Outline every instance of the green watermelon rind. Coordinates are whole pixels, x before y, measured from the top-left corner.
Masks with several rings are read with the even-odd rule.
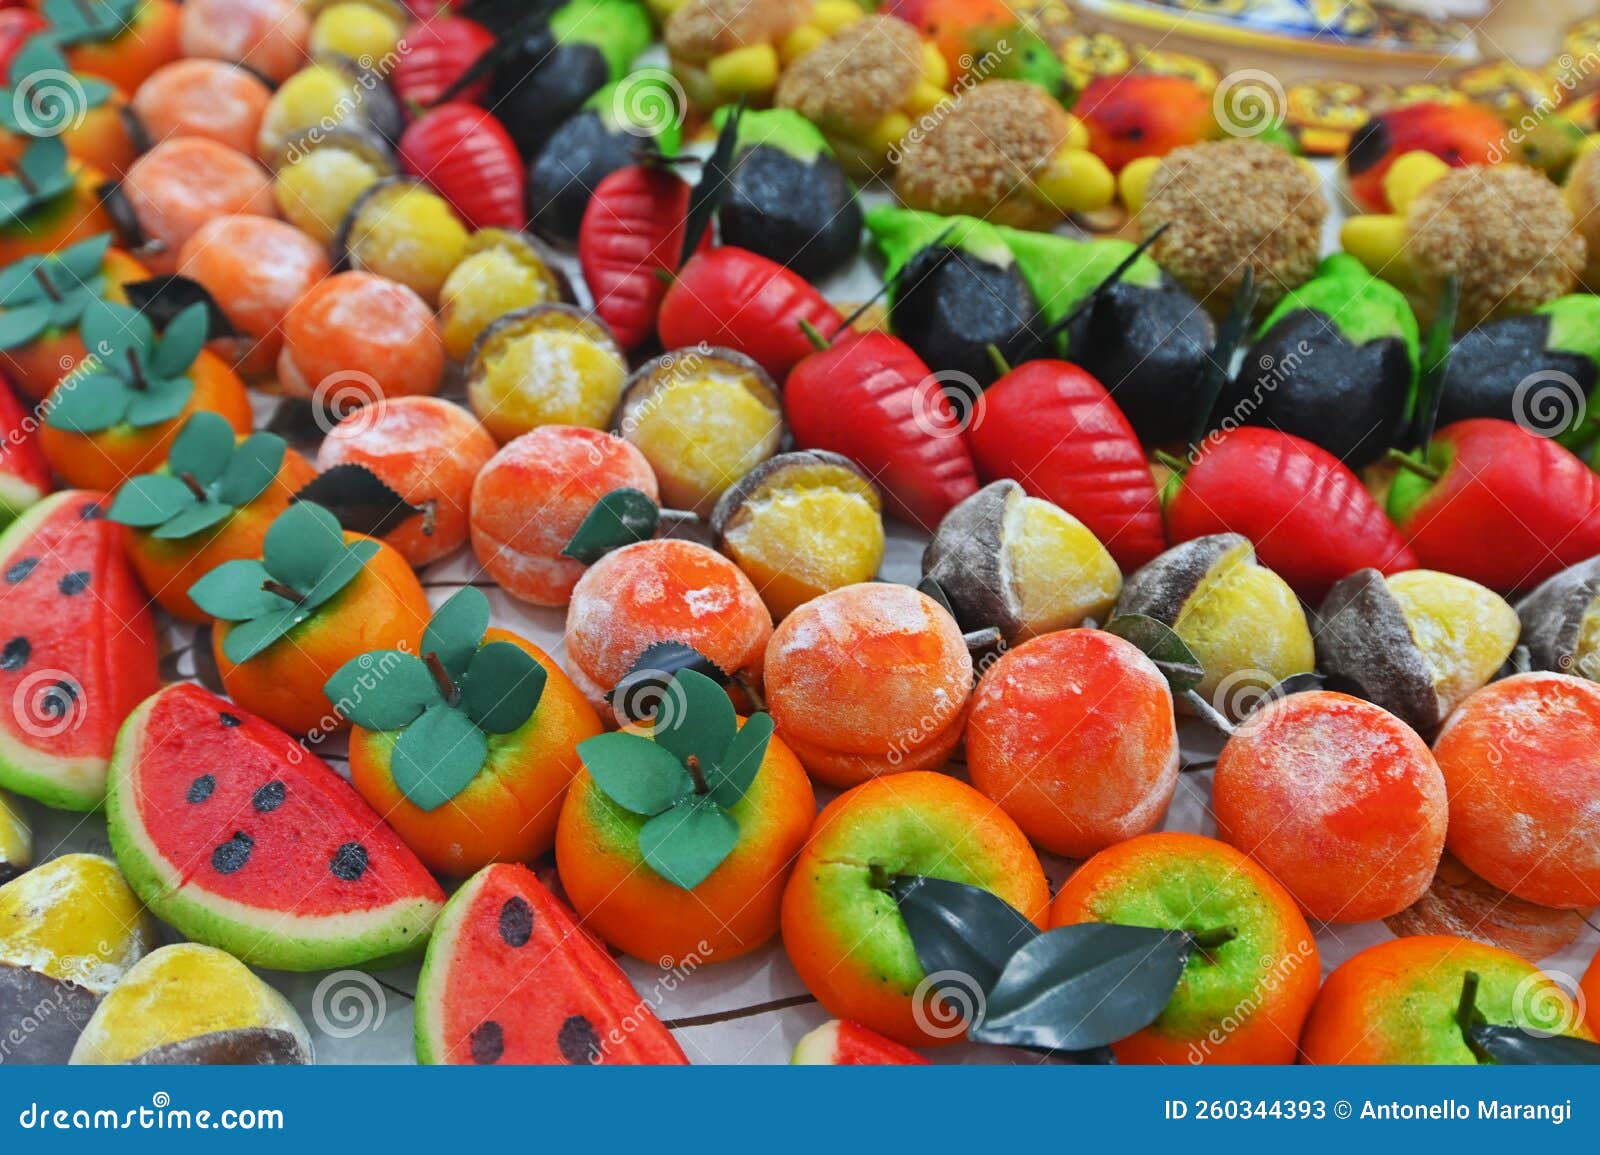
[[[51,808],[82,812],[97,811],[104,802],[108,767],[105,760],[94,757],[59,758],[18,743],[6,729],[0,727],[0,787],[28,797]],[[0,532],[0,571],[7,565],[9,556],[63,504],[83,497],[83,491],[67,490],[51,495],[31,506]],[[81,787],[69,783],[86,780]]]
[[[41,502],[46,497],[46,492],[37,486],[10,474],[0,473],[0,526],[4,526]]]
[[[459,933],[466,918],[494,867],[483,868],[460,886],[447,902],[434,927],[419,974],[414,1003],[414,1045],[417,1062],[423,1065],[448,1064],[443,1018],[445,989],[449,967],[454,958]]]
[[[350,968],[381,969],[415,959],[424,949],[442,904],[428,897],[398,900],[367,916],[353,915],[302,917],[275,910],[263,911],[252,922],[246,906],[187,887],[145,834],[130,792],[146,719],[162,692],[156,693],[139,705],[121,726],[112,757],[106,802],[108,831],[115,856],[128,883],[151,912],[193,940],[227,951],[247,964],[269,969],[299,972]],[[294,925],[337,921],[344,924],[364,916],[373,924],[363,930],[333,934],[295,933]]]

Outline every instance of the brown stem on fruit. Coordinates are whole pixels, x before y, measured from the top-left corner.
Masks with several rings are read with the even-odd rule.
[[[449,705],[455,705],[458,699],[458,690],[453,680],[436,652],[430,651],[423,655],[424,662],[435,681],[442,696]]]
[[[709,792],[709,787],[703,772],[700,760],[698,755],[691,754],[685,759],[684,764],[694,783],[695,794],[703,796]]]
[[[1190,705],[1203,721],[1224,736],[1231,736],[1235,729],[1233,723],[1200,694],[1192,688],[1183,692],[1180,696]]]
[[[1442,471],[1398,449],[1390,449],[1386,455],[1385,460],[1404,470],[1431,482],[1438,482],[1443,476]]]
[[[293,603],[297,605],[301,604],[306,600],[303,595],[288,585],[275,579],[268,579],[263,582],[261,588],[264,592],[268,592]]]
[[[179,479],[184,483],[194,497],[201,502],[205,502],[209,499],[207,492],[192,472],[185,471],[179,475]]]
[[[62,295],[50,279],[43,265],[43,263],[34,268],[33,275],[35,279],[53,303],[61,303]]]
[[[1481,978],[1477,972],[1468,970],[1464,975],[1461,992],[1456,1013],[1456,1020],[1466,1045],[1480,1063],[1492,1062],[1491,1058],[1474,1040],[1470,1032],[1470,1028],[1483,1022],[1483,1017],[1476,1005],[1476,1000]]]
[[[21,165],[16,165],[10,174],[24,189],[30,197],[36,197],[38,193],[38,185],[32,179]]]
[[[137,355],[137,351],[130,348],[126,353],[126,358],[130,367],[132,382],[135,388],[142,391],[147,388],[147,381]]]
[[[745,698],[752,712],[766,711],[766,701],[761,688],[747,675],[743,673],[735,673],[729,679],[732,684]]]
[[[888,890],[896,875],[880,863],[873,862],[868,864],[869,874],[869,886],[873,889],[883,891]]]
[[[986,355],[998,376],[1003,377],[1011,372],[1012,367],[1000,349],[994,343],[986,344],[985,351]]]
[[[421,504],[422,516],[421,531],[424,536],[431,537],[436,532],[437,503],[436,499],[428,499]]]
[[[1238,936],[1238,928],[1232,923],[1200,931],[1190,932],[1190,937],[1196,947],[1205,950],[1214,949],[1231,941]]]
[[[1190,468],[1190,462],[1165,450],[1157,449],[1153,455],[1158,462],[1166,466],[1175,473],[1181,476]]]
[[[1000,644],[1003,640],[1000,630],[992,626],[964,633],[963,640],[969,652],[974,653],[990,649]]]
[[[803,334],[816,350],[824,350],[830,347],[831,342],[821,334],[819,330],[808,321],[802,318],[797,323]]]

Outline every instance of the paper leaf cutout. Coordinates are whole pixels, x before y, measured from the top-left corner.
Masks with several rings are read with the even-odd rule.
[[[158,526],[194,505],[195,501],[193,494],[183,482],[167,474],[146,474],[133,477],[120,487],[107,514],[108,518],[121,524],[137,528],[149,528]]]
[[[45,423],[52,427],[79,434],[97,433],[121,423],[126,413],[129,399],[125,387],[116,377],[102,372],[93,371],[70,376],[60,383],[51,394],[45,410]]]
[[[1136,614],[1124,614],[1114,618],[1105,625],[1104,630],[1130,642],[1149,656],[1166,678],[1174,695],[1180,695],[1198,685],[1204,679],[1204,670],[1198,658],[1171,627],[1151,616]]]
[[[490,622],[490,607],[487,597],[475,587],[468,586],[462,588],[435,611],[422,637],[421,652],[435,654],[453,681],[458,683],[463,679],[474,656],[481,644]]]
[[[301,605],[287,603],[285,607],[234,625],[226,633],[223,644],[224,653],[232,663],[241,664],[251,659],[282,638],[311,615],[311,610]]]
[[[276,518],[266,533],[263,546],[263,562],[274,578],[303,594],[311,588],[326,569],[334,562],[344,546],[343,531],[331,513],[315,504],[297,502]]]
[[[580,742],[577,749],[597,788],[615,803],[631,813],[654,817],[693,793],[693,780],[676,757],[649,739],[636,734],[612,731]]]
[[[174,475],[189,474],[202,484],[208,484],[220,477],[234,451],[236,437],[231,426],[221,415],[208,411],[196,413],[186,422],[174,441],[168,455],[168,467]]]
[[[411,504],[367,468],[357,464],[343,464],[332,467],[311,481],[295,495],[295,502],[313,502],[329,510],[346,530],[382,539],[403,524],[426,511],[424,507]]]
[[[1101,923],[1086,923],[1059,928],[1039,936],[1019,949],[1008,961],[997,983],[989,990],[981,1020],[967,1032],[973,1041],[1070,1051],[1102,1047],[1132,1035],[1152,1023],[1168,1005],[1194,945],[1188,933]]]
[[[343,664],[325,684],[324,691],[336,708],[356,725],[371,731],[398,730],[416,721],[425,710],[443,701],[436,679],[421,658],[397,650],[379,650],[366,653]]]
[[[723,808],[730,808],[740,801],[754,780],[762,764],[775,725],[768,714],[758,713],[748,718],[716,764],[706,770],[710,798]]]
[[[563,555],[588,566],[616,548],[653,538],[659,523],[659,508],[649,496],[636,489],[619,488],[604,495],[589,512],[561,551]]]
[[[154,537],[165,540],[185,539],[218,525],[265,490],[277,473],[287,450],[283,440],[271,434],[257,433],[236,444],[233,428],[218,415],[204,410],[189,417],[170,450],[165,473],[135,476],[123,486],[108,515],[113,520],[138,528],[152,529]]]
[[[0,317],[0,349],[7,350],[19,348],[34,340],[51,326],[55,308],[49,301],[12,305],[8,303]]]
[[[193,382],[184,377],[152,379],[142,388],[129,391],[123,421],[137,429],[144,429],[174,419],[182,413],[193,393]]]
[[[708,798],[692,797],[647,821],[640,833],[639,846],[644,861],[667,881],[686,890],[691,890],[705,880],[730,854],[739,839],[739,827],[735,820]]]
[[[377,552],[378,543],[370,540],[363,540],[345,546],[305,595],[304,604],[308,610],[317,608],[329,601],[354,579]]]
[[[259,560],[237,559],[215,567],[195,582],[188,591],[188,595],[202,611],[211,616],[226,621],[244,621],[279,611],[289,605],[286,600],[261,588],[272,577]]]
[[[179,512],[154,531],[152,537],[163,540],[179,540],[193,536],[220,524],[231,517],[234,511],[233,507],[213,501],[202,503],[194,502],[187,508]]]
[[[713,680],[691,669],[685,669],[678,672],[667,687],[655,716],[651,735],[655,743],[671,752],[679,761],[687,765],[690,757],[696,758],[702,770],[719,763],[737,731],[736,714],[725,690]]]
[[[504,641],[491,641],[476,651],[460,689],[460,707],[477,726],[488,734],[507,734],[519,729],[532,715],[537,707],[548,676],[544,667],[518,645]]]
[[[280,470],[287,453],[287,446],[283,439],[273,434],[259,432],[250,435],[233,447],[226,466],[217,480],[215,494],[218,500],[236,508],[247,505],[267,489]]]
[[[408,798],[422,810],[433,811],[456,796],[477,775],[488,755],[487,738],[461,711],[440,703],[430,707],[414,722],[404,729],[395,743],[391,758],[391,770],[396,784]]]
[[[1008,903],[988,891],[966,884],[924,876],[901,876],[889,880],[887,887],[909,932],[920,963],[927,974],[949,973],[967,975],[985,992],[994,986],[1013,954],[1040,935],[1038,928]]]

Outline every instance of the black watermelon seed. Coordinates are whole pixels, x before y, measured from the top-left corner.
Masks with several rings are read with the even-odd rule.
[[[533,913],[530,906],[525,899],[515,896],[506,900],[501,909],[498,928],[500,936],[507,945],[514,947],[522,947],[528,942],[531,936],[533,924]]]
[[[15,584],[28,577],[41,560],[37,557],[26,557],[18,560],[6,569],[4,576],[7,583]]]
[[[602,1046],[595,1028],[585,1016],[575,1014],[564,1021],[558,1033],[557,1046],[567,1063],[592,1065],[600,1062],[602,1055]]]
[[[31,644],[26,637],[18,636],[9,640],[0,652],[0,669],[9,672],[22,668],[27,662],[31,654]]]
[[[245,832],[235,832],[232,838],[218,846],[213,852],[211,859],[212,866],[218,873],[231,874],[242,868],[247,863],[253,848],[253,839]]]
[[[58,719],[66,716],[79,699],[79,688],[74,682],[67,680],[59,680],[52,683],[50,690],[40,699],[40,710],[46,716]]]
[[[339,846],[330,862],[330,870],[337,877],[345,881],[356,881],[361,878],[368,866],[368,852],[360,843],[349,842]]]
[[[504,1037],[502,1028],[498,1023],[491,1020],[480,1024],[471,1034],[469,1039],[471,1054],[474,1062],[482,1065],[493,1064],[499,1060],[504,1050]]]
[[[66,596],[72,596],[80,593],[89,586],[91,578],[90,571],[75,571],[62,577],[58,584],[59,591]]]
[[[284,782],[273,779],[255,791],[252,797],[252,806],[257,812],[268,813],[277,809],[285,801],[286,789]]]
[[[205,774],[195,779],[190,785],[185,795],[186,801],[192,804],[197,804],[205,801],[210,798],[214,791],[216,783],[213,775]]]
[[[233,728],[240,726],[242,722],[240,718],[228,712],[220,712],[219,716],[221,723],[224,727]]]
[[[100,502],[89,502],[80,507],[79,511],[81,520],[98,520],[104,516],[104,510]]]

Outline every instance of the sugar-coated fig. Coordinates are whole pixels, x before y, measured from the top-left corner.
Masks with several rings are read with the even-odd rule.
[[[72,1064],[199,1065],[305,1065],[313,1061],[310,1034],[290,1003],[242,963],[222,950],[194,943],[178,943],[155,950],[134,966],[98,1007],[72,1051]]]
[[[1168,550],[1128,577],[1115,613],[1148,615],[1168,624],[1193,651],[1206,673],[1197,690],[1225,714],[1237,717],[1256,704],[1262,691],[1295,674],[1311,672],[1314,665],[1314,642],[1303,608],[1290,587],[1278,574],[1258,562],[1253,544],[1240,534],[1223,533],[1192,539]]]
[[[1317,611],[1317,659],[1323,671],[1425,734],[1431,733],[1464,698],[1488,682],[1515,648],[1520,628],[1515,610],[1494,592],[1468,579],[1432,570],[1412,570],[1386,577],[1369,567],[1336,583]]]
[[[846,456],[822,450],[805,450],[774,456],[756,467],[723,493],[710,517],[720,550],[734,561],[754,583],[775,620],[780,620],[797,607],[832,590],[873,579],[883,559],[884,541],[881,494],[865,473]]]
[[[1103,622],[1123,590],[1121,573],[1108,551],[1081,522],[1049,501],[1027,495],[1018,482],[1000,479],[967,498],[946,515],[923,555],[923,575],[939,583],[964,630],[997,627],[1008,643],[1015,643],[1048,632],[1080,626],[1089,618]]]

